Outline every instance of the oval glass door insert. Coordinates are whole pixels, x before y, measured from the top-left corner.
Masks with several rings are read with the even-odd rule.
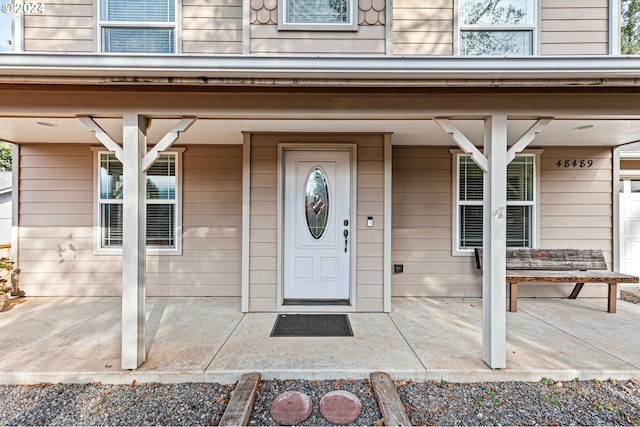
[[[313,238],[317,240],[321,238],[326,228],[330,206],[329,199],[329,192],[325,174],[320,168],[316,167],[309,173],[306,186],[305,207],[306,220],[308,228]]]

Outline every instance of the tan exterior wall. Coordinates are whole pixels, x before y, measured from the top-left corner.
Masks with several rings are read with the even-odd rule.
[[[251,189],[249,303],[249,311],[277,311],[277,266],[278,210],[277,205],[278,143],[356,143],[358,153],[357,170],[357,214],[356,231],[357,235],[356,284],[356,305],[358,311],[383,311],[383,235],[384,213],[384,139],[382,135],[289,135],[257,134],[251,136]],[[375,216],[374,227],[367,228],[367,216]]]
[[[385,54],[385,0],[359,0],[358,31],[298,31],[278,30],[277,0],[253,0],[251,3],[250,52],[258,54],[276,54],[280,53],[299,54]]]
[[[573,55],[591,54],[600,55],[608,55],[608,36],[609,18],[608,0],[541,0],[541,16],[540,39],[541,43],[540,54],[545,55],[554,55],[558,54]]]
[[[479,275],[470,257],[452,257],[452,156],[447,147],[393,147],[392,263],[404,265],[404,273],[392,275],[392,296],[478,296],[480,286]]]
[[[413,54],[428,55],[450,55],[454,54],[454,0],[437,0],[433,1],[409,0],[395,0],[393,8],[393,53],[397,55]]]
[[[121,295],[121,256],[96,255],[93,232],[95,195],[93,189],[94,155],[89,146],[39,145],[22,145],[20,152],[21,177],[20,182],[20,234],[19,249],[20,287],[29,295]],[[241,270],[241,254],[242,148],[238,146],[199,146],[187,148],[183,155],[183,255],[147,256],[147,295],[216,296],[240,296]]]
[[[404,273],[392,275],[392,296],[481,296],[481,277],[472,256],[453,256],[452,203],[452,156],[446,147],[393,147],[393,200],[392,263],[404,265]],[[610,148],[545,148],[541,156],[540,174],[539,227],[541,248],[603,248],[608,264],[612,264],[612,157]],[[521,285],[519,291],[521,296],[568,296],[572,285],[541,286]],[[606,286],[588,285],[581,295],[606,295]],[[593,167],[564,168],[564,160],[593,161]],[[562,161],[562,167],[556,167],[558,161]]]
[[[288,53],[293,54],[385,54],[386,14],[383,0],[359,0],[358,32],[328,31],[279,31],[277,27],[277,0],[252,0],[251,5],[251,29],[250,52],[260,54]],[[586,0],[579,2],[568,0],[540,0],[538,33],[539,53],[543,55],[570,54],[608,54],[608,0]],[[393,54],[398,55],[455,55],[454,41],[457,36],[454,31],[455,8],[453,0],[438,0],[427,2],[416,0],[395,0],[393,7]],[[94,35],[95,9],[93,0],[43,0],[45,13],[25,14],[24,40],[25,51],[93,52],[94,48]],[[182,53],[242,53],[242,0],[182,0]]]
[[[44,4],[44,13],[25,14],[24,21],[24,51],[86,52],[93,52],[94,48],[94,11],[93,0],[44,0],[37,2]]]
[[[214,53],[235,54],[242,53],[242,0],[182,0],[182,53]]]

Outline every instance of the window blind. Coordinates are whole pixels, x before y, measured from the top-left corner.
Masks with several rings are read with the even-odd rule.
[[[101,3],[101,19],[104,21],[125,21],[148,22],[165,22],[167,23],[175,21],[175,0],[103,0]]]
[[[535,201],[534,157],[529,155],[522,155],[515,158],[507,167],[507,226],[507,246],[514,247],[532,247],[533,208]],[[459,245],[460,249],[467,249],[482,246],[483,236],[483,184],[484,174],[468,155],[460,155],[458,162],[458,203]]]
[[[146,184],[147,214],[146,219],[147,233],[146,242],[149,247],[164,248],[176,248],[176,217],[177,213],[176,180],[176,154],[164,154],[148,169]],[[112,154],[100,153],[100,219],[102,248],[117,248],[122,247],[123,226],[122,195],[122,163]]]
[[[158,54],[173,53],[175,44],[174,39],[174,28],[154,28],[120,27],[103,27],[102,32],[102,37],[103,51],[115,53],[154,53]]]

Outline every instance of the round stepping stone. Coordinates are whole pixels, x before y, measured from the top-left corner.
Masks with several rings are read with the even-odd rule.
[[[272,402],[270,408],[270,415],[275,421],[281,425],[293,425],[301,423],[309,418],[312,412],[313,406],[310,397],[303,393],[298,391],[286,391],[277,396]]]
[[[325,419],[334,424],[349,424],[358,419],[362,409],[362,405],[358,397],[348,391],[340,390],[336,390],[328,393],[323,396],[319,404],[319,409],[321,414]]]

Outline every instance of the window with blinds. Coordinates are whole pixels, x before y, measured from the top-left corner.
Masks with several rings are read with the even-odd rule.
[[[507,230],[507,247],[533,247],[533,241],[535,198],[535,155],[523,154],[518,156],[507,166],[507,210],[506,214]],[[472,161],[471,156],[460,153],[457,157],[456,195],[454,199],[456,204],[455,211],[457,215],[457,247],[459,251],[471,250],[476,247],[481,247],[483,240],[483,193],[484,187],[482,170]]]
[[[278,11],[279,9],[279,29],[291,29],[330,30],[334,31],[339,30],[357,30],[357,5],[356,0],[279,0]]]
[[[146,244],[149,248],[166,249],[175,249],[177,244],[176,240],[177,230],[177,159],[178,153],[162,154],[147,172],[146,187],[147,211],[147,218],[146,222],[147,232]],[[123,222],[122,199],[123,193],[122,164],[112,153],[99,153],[99,225],[101,232],[101,240],[100,244],[102,249],[121,248],[123,243],[122,226]]]
[[[102,0],[100,4],[100,19],[102,52],[127,53],[175,53],[176,0]]]

